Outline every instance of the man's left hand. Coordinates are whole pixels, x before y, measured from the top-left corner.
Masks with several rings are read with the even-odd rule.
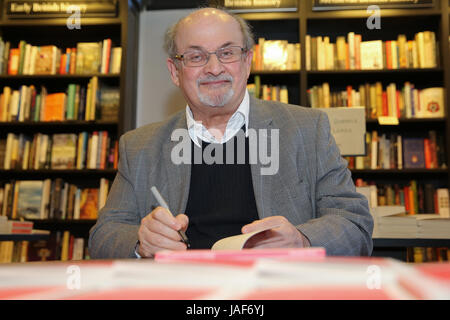
[[[255,221],[242,227],[242,233],[248,233],[267,228],[271,228],[252,237],[246,243],[245,248],[294,248],[309,247],[310,245],[308,239],[283,216],[273,216],[258,220]]]

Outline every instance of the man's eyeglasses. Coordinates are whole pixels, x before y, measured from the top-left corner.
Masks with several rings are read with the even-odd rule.
[[[211,54],[215,54],[220,62],[226,64],[235,62],[239,60],[244,52],[248,51],[242,47],[236,46],[230,46],[218,49],[214,52],[209,52],[202,50],[192,50],[188,51],[181,55],[176,55],[175,59],[181,60],[186,67],[200,67],[206,65],[208,62]]]

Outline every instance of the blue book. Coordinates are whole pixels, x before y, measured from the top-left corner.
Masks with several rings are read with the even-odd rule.
[[[402,145],[403,152],[403,167],[407,169],[408,168],[425,168],[424,144],[424,138],[408,137],[403,137],[403,147]]]

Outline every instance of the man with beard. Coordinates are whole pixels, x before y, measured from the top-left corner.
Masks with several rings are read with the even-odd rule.
[[[146,125],[121,136],[119,169],[106,203],[90,233],[89,250],[92,258],[152,257],[159,250],[187,250],[187,244],[183,242],[179,231],[186,232],[191,248],[210,248],[215,241],[224,237],[269,228],[250,240],[245,247],[250,248],[325,247],[328,255],[370,255],[372,250],[371,236],[373,225],[366,198],[355,191],[351,176],[330,132],[328,120],[325,114],[317,110],[274,102],[261,101],[249,96],[246,86],[250,72],[254,43],[249,26],[239,17],[216,8],[203,8],[193,12],[168,29],[166,37],[167,64],[173,83],[181,89],[187,102],[186,110],[161,123]],[[268,132],[272,143],[278,143],[275,153],[279,160],[279,167],[271,174],[261,174],[262,163],[252,162],[252,149],[262,146],[249,138],[252,132]],[[174,138],[180,130],[185,131],[188,137],[188,160],[181,163],[173,160],[177,144]],[[194,154],[208,154],[214,157],[221,154],[223,159],[230,155],[232,162],[195,160]],[[155,185],[167,201],[172,213],[161,206],[149,190]]]

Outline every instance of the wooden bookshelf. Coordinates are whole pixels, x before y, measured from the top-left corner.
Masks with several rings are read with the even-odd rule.
[[[366,130],[387,133],[398,133],[406,136],[426,133],[431,130],[436,130],[438,135],[445,137],[446,158],[447,168],[441,169],[366,169],[362,170],[351,169],[352,176],[355,180],[360,178],[378,182],[407,182],[413,179],[435,183],[440,186],[448,188],[450,184],[450,119],[448,115],[450,100],[450,65],[449,32],[450,0],[436,0],[433,7],[421,8],[381,9],[381,30],[369,30],[365,23],[370,14],[363,10],[312,11],[312,1],[298,1],[298,11],[286,13],[245,13],[240,15],[254,27],[256,41],[261,36],[269,40],[287,40],[301,43],[301,68],[298,73],[283,71],[253,71],[249,82],[253,81],[252,76],[261,75],[261,84],[287,85],[289,90],[297,90],[298,101],[289,102],[308,107],[308,89],[324,82],[329,82],[331,90],[334,86],[340,89],[348,85],[356,86],[360,84],[382,82],[383,90],[391,82],[396,83],[397,89],[405,82],[417,83],[418,88],[438,86],[443,87],[445,92],[444,102],[446,109],[445,118],[417,118],[399,119],[399,125],[380,125],[377,119],[366,119]],[[427,30],[435,32],[439,53],[437,68],[416,68],[369,70],[306,70],[306,36],[330,36],[330,41],[338,36],[345,36],[351,31],[362,34],[362,40],[396,40],[397,34],[406,34],[409,40],[414,33]],[[389,239],[374,239],[378,254],[383,247],[402,247],[402,254],[406,255],[404,247],[436,245],[450,246],[448,240],[433,240]],[[274,32],[270,33],[269,26],[273,26]],[[281,23],[284,18],[288,23]],[[289,97],[294,95],[289,91]],[[292,77],[293,73],[299,77]]]
[[[19,41],[24,40],[34,46],[54,45],[62,50],[75,47],[80,42],[100,42],[106,39],[112,39],[112,46],[122,48],[120,68],[120,73],[61,74],[45,75],[28,75],[24,74],[14,75],[0,74],[1,90],[7,85],[16,90],[22,85],[44,86],[50,91],[61,92],[70,83],[86,86],[92,77],[97,77],[99,83],[118,88],[120,96],[118,116],[118,121],[88,121],[80,120],[39,122],[25,121],[0,122],[0,138],[4,140],[8,133],[32,135],[36,133],[50,134],[61,133],[73,133],[77,134],[82,132],[107,131],[111,138],[117,140],[125,132],[135,127],[136,105],[138,39],[139,17],[140,10],[135,1],[117,0],[118,6],[117,15],[109,17],[101,16],[80,17],[80,29],[68,29],[67,24],[67,18],[36,17],[30,18],[8,17],[5,10],[5,2],[0,0],[0,35],[4,41],[9,41],[12,48],[17,48]],[[1,167],[0,172],[0,183],[22,180],[40,180],[61,178],[66,182],[88,188],[98,188],[100,179],[105,178],[112,181],[117,173],[116,169],[55,170],[48,169],[38,170],[6,170]],[[90,228],[96,220],[64,220],[60,221],[48,220],[34,220],[36,229],[43,229],[62,232],[67,230],[79,237],[84,237],[86,247]],[[28,239],[12,239],[17,241]]]

